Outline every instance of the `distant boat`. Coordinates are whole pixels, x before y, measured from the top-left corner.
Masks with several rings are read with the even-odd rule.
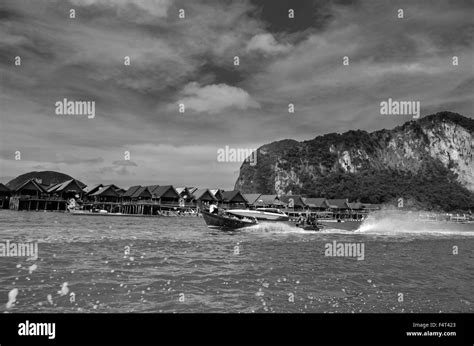
[[[205,221],[209,228],[216,228],[224,230],[232,230],[239,229],[251,226],[258,224],[258,221],[255,219],[251,219],[247,217],[234,215],[226,212],[219,214],[210,213],[206,211],[202,211],[202,214]]]

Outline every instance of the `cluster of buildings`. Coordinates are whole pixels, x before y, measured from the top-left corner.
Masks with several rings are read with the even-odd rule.
[[[13,210],[62,211],[67,210],[70,199],[74,199],[84,210],[106,210],[106,212],[145,215],[156,215],[171,212],[198,212],[212,203],[224,208],[278,208],[290,214],[297,214],[303,212],[309,212],[328,213],[337,218],[358,218],[379,207],[375,205],[356,203],[351,203],[346,199],[306,198],[299,195],[244,194],[237,190],[231,191],[225,191],[221,189],[213,189],[190,187],[175,187],[171,185],[152,185],[146,186],[136,185],[125,190],[113,184],[106,185],[98,184],[89,187],[74,179],[47,186],[38,179],[31,179],[26,181],[12,190],[0,183],[0,207]]]

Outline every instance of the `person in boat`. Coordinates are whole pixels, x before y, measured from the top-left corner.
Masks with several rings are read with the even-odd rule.
[[[75,210],[77,205],[76,206],[76,202],[74,198],[72,198],[68,200],[67,208],[69,212],[73,211]]]
[[[258,220],[254,217],[244,217],[239,220],[246,222],[250,224],[257,224],[258,222]]]
[[[212,214],[218,214],[218,209],[217,205],[213,204],[212,203],[209,207],[209,212]]]
[[[300,212],[299,215],[297,222],[297,226],[300,226],[304,227],[305,225],[305,219]]]

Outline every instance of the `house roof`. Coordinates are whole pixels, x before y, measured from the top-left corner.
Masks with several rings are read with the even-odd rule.
[[[346,199],[327,199],[327,202],[330,208],[339,209],[346,209],[348,208],[347,201]]]
[[[68,180],[60,184],[59,185],[54,191],[57,192],[62,191],[66,188],[75,181],[73,179],[69,179],[71,180]]]
[[[124,193],[122,197],[132,197],[132,196],[137,190],[141,188],[141,186],[139,185],[135,185],[137,186],[132,186]]]
[[[266,206],[271,205],[278,206],[282,206],[286,205],[279,199],[278,195],[274,194],[275,195],[267,195],[261,194],[257,200],[256,199],[255,205],[260,206]]]
[[[255,204],[258,199],[261,195],[261,194],[256,193],[258,194],[243,194],[243,195],[247,200],[249,204]]]
[[[275,194],[270,195],[262,194],[261,194],[257,200],[256,203],[265,205],[272,204],[277,200],[278,200],[278,196]]]
[[[352,209],[363,209],[364,207],[364,205],[362,203],[358,202],[354,202],[352,203],[346,203],[349,208]]]
[[[33,178],[26,181],[20,185],[15,189],[15,191],[19,191],[20,190],[24,187],[31,183],[32,184],[39,190],[42,192],[46,192],[46,191],[45,187],[40,184],[36,181],[37,180]]]
[[[195,200],[203,199],[201,198],[207,193],[212,200],[217,201],[217,199],[212,193],[209,189],[205,188],[201,188],[196,190],[193,195]]]
[[[187,199],[193,198],[193,194],[194,195],[190,190],[191,188],[194,192],[195,191],[199,190],[196,188],[180,187],[175,188],[175,189],[178,193],[180,196],[185,197],[185,195]]]
[[[5,185],[1,183],[0,184],[0,191],[5,191],[10,192],[10,189]]]
[[[71,180],[68,180],[58,184],[56,184],[48,188],[47,191],[49,193],[55,192],[59,192],[63,191],[69,186],[74,183],[75,183],[78,188],[82,191],[85,191],[81,188],[81,184],[78,181],[74,179],[69,179]]]
[[[222,194],[224,203],[225,202],[243,202],[248,203],[247,199],[245,198],[239,190],[235,190],[231,191],[223,191]]]
[[[189,192],[192,194],[194,194],[195,191],[199,189],[196,187],[188,187]]]
[[[125,189],[121,188],[114,184],[111,184],[106,186],[111,186],[117,193],[120,197],[121,196],[127,191]]]
[[[185,187],[177,187],[175,188],[178,193],[180,194],[185,191],[187,191],[189,190]]]
[[[170,190],[172,190],[176,196],[177,197],[179,197],[179,193],[176,190],[172,185],[165,185],[161,186],[155,185],[151,185],[153,186],[148,186],[148,189],[151,193],[154,198],[160,198],[164,195]]]
[[[297,206],[304,206],[306,205],[301,195],[283,195],[279,197],[281,201],[289,205],[290,199],[293,199],[294,205]]]
[[[152,195],[154,198],[156,193],[156,192],[159,188],[161,186],[157,185],[148,185],[150,186],[146,186],[148,190]]]
[[[310,207],[320,208],[324,208],[327,207],[326,199],[324,198],[305,198],[303,199],[305,203],[305,204],[309,206]]]
[[[84,193],[85,192],[90,195],[95,193],[96,192],[101,188],[110,186],[111,187],[118,192],[119,190],[124,192],[127,191],[123,189],[114,184],[109,184],[105,185],[101,183],[100,184],[96,184],[91,186],[84,189]]]
[[[223,190],[219,189],[210,189],[211,193],[219,200],[223,199]]]
[[[109,185],[101,187],[98,190],[91,194],[91,196],[98,196],[102,195],[106,193],[110,195],[112,192],[112,195],[119,196],[119,192],[117,191],[116,186],[112,184],[113,185]]]
[[[142,196],[143,194],[148,192],[148,194],[152,195],[147,186],[140,186],[139,189],[136,190],[131,197],[134,198],[138,198]]]
[[[57,184],[53,184],[47,187],[46,190],[49,193],[51,193],[58,189],[59,187],[62,183],[55,183]]]
[[[104,186],[103,184],[96,184],[85,188],[84,191],[85,192],[88,194],[91,193],[93,193],[98,189]]]

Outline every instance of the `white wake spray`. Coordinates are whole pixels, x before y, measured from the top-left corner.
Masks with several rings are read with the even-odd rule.
[[[402,236],[406,234],[435,235],[453,235],[474,236],[474,224],[465,224],[443,221],[443,215],[430,212],[396,212],[380,211],[370,215],[355,232],[357,233]],[[431,218],[425,217],[430,214]]]
[[[268,223],[263,222],[256,225],[245,228],[244,230],[252,232],[272,233],[291,234],[313,234],[318,232],[316,231],[308,231],[301,228],[284,223],[274,222],[266,222]]]

